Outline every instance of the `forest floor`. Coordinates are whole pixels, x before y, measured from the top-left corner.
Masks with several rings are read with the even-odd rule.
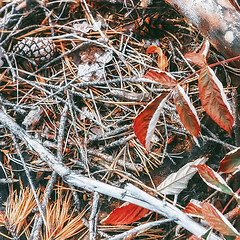
[[[30,0],[27,7],[19,5],[19,1],[4,4],[0,10],[0,23],[3,30],[0,37],[0,81],[0,98],[1,110],[13,119],[22,129],[35,138],[61,162],[76,173],[119,187],[131,183],[152,195],[150,189],[154,189],[170,175],[188,163],[201,157],[208,156],[207,165],[216,171],[225,154],[238,147],[237,129],[233,129],[231,136],[214,122],[204,111],[200,103],[196,75],[187,81],[187,91],[197,111],[201,124],[201,132],[198,138],[198,144],[183,126],[176,112],[173,102],[169,101],[159,119],[152,140],[151,150],[147,151],[135,136],[133,128],[134,120],[145,106],[161,93],[170,93],[169,89],[156,82],[144,80],[143,75],[150,69],[158,69],[158,53],[147,53],[148,47],[154,45],[160,48],[167,59],[168,65],[165,69],[180,82],[199,68],[187,62],[183,55],[190,52],[198,52],[201,48],[204,40],[199,31],[186,23],[180,14],[162,0],[154,1],[149,5],[143,1],[96,1],[92,2],[78,1],[48,1],[43,7]],[[164,219],[160,214],[150,213],[133,223],[124,225],[108,224],[101,222],[111,211],[120,206],[123,202],[103,194],[98,195],[82,189],[67,185],[59,175],[32,149],[2,124],[0,128],[1,136],[0,167],[0,209],[1,215],[0,239],[32,239],[37,232],[42,239],[107,239],[132,229],[139,225],[149,222]],[[218,209],[222,210],[231,197],[209,188],[196,173],[185,188],[178,196],[177,206],[183,210],[192,198],[201,201],[210,200]],[[174,221],[156,227],[146,228],[131,235],[127,239],[187,239],[192,235],[183,228],[178,228]],[[235,88],[231,83],[232,68],[227,65],[218,65],[214,70],[224,87],[227,96],[234,106],[236,102]],[[224,59],[216,50],[210,47],[208,63],[215,63]],[[237,173],[228,183],[235,192],[238,188]],[[35,196],[41,204],[47,203],[43,209],[44,221],[39,221],[39,206]],[[32,45],[38,48],[41,59],[33,54]],[[93,217],[96,222],[96,229],[91,226]],[[93,206],[97,208],[98,215],[93,213]],[[170,203],[174,196],[167,196]],[[35,188],[36,196],[32,195]]]

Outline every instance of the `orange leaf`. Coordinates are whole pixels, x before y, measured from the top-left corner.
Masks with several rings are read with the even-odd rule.
[[[125,225],[130,224],[146,216],[150,211],[150,210],[143,208],[139,206],[135,205],[131,203],[124,203],[124,204],[120,206],[120,207],[113,210],[102,222],[106,224],[117,225]]]
[[[135,134],[144,147],[149,151],[150,149],[150,142],[152,137],[154,133],[155,127],[157,123],[159,116],[168,97],[168,95],[166,94],[160,94],[159,96],[154,99],[148,104],[144,110],[140,112],[140,114],[135,118],[133,127],[134,131]]]
[[[174,77],[170,74],[166,72],[162,71],[160,71],[148,70],[144,76],[143,77],[143,78],[150,79],[154,81],[158,82],[166,86],[176,86],[177,82],[178,83]]]
[[[167,58],[163,53],[162,49],[159,47],[152,45],[153,46],[149,46],[147,49],[147,54],[150,53],[157,53],[158,55],[158,66],[160,70],[165,71],[166,67],[167,69],[168,64],[168,60]]]
[[[226,154],[224,158],[221,160],[219,170],[218,168],[218,172],[230,173],[232,172],[239,171],[240,165],[240,148],[238,148]]]
[[[174,93],[174,101],[176,108],[177,111],[180,117],[180,119],[185,128],[190,132],[190,134],[197,138],[200,130],[200,122],[197,115],[196,111],[190,100],[188,96],[185,92],[183,88],[179,85],[177,85],[177,87]]]
[[[202,212],[204,217],[214,229],[218,231],[224,235],[233,236],[238,236],[239,234],[238,232],[232,225],[224,216],[221,212],[212,205],[209,203],[203,203],[202,208]]]
[[[205,67],[203,66],[207,65],[206,58],[208,51],[210,46],[209,41],[205,41],[205,44],[204,42],[202,49],[198,52],[200,53],[189,53],[185,54],[185,58],[190,61],[196,64],[201,67]]]
[[[198,81],[199,93],[200,99],[203,107],[207,114],[222,128],[227,131],[230,135],[232,127],[234,123],[234,119],[232,115],[231,109],[224,92],[222,84],[217,77],[213,71],[209,66],[205,66],[201,69]]]

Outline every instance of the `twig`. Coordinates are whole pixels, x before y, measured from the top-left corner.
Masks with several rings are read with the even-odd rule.
[[[37,194],[32,180],[27,166],[22,155],[19,145],[14,134],[12,134],[12,139],[14,143],[16,149],[21,161],[25,171],[27,177],[33,193],[36,203],[38,207],[39,212],[43,221],[45,226],[47,225],[44,215],[44,213],[42,209],[42,207],[39,201],[39,198]]]
[[[90,236],[90,240],[94,240],[96,239],[97,225],[97,220],[99,208],[98,206],[99,204],[99,196],[98,192],[94,192],[93,199],[92,209],[91,214],[89,220],[89,226]]]
[[[118,165],[128,169],[134,171],[142,172],[143,170],[143,169],[140,165],[127,162],[126,162],[122,160],[118,160],[117,163]],[[114,159],[113,157],[107,154],[100,153],[99,151],[95,150],[88,149],[87,152],[88,154],[96,156],[103,159],[104,160],[110,163],[113,163]]]
[[[141,224],[141,225],[130,230],[123,233],[110,238],[107,240],[118,240],[123,239],[123,238],[136,233],[140,231],[142,231],[148,228],[149,228],[161,225],[161,224],[168,223],[174,221],[174,219],[164,219],[166,220],[161,220],[153,222],[145,223],[146,224]]]
[[[158,213],[164,216],[169,219],[175,219],[174,221],[195,235],[200,236],[206,232],[206,229],[202,226],[194,221],[184,213],[175,206],[168,203],[155,198],[145,192],[130,184],[126,184],[126,185],[123,189],[121,188],[115,187],[105,183],[77,174],[72,171],[62,163],[58,161],[52,153],[41,144],[38,140],[31,136],[17,124],[0,109],[0,122],[6,127],[15,135],[19,138],[31,149],[38,153],[40,158],[44,161],[60,175],[66,183],[85,189],[92,192],[96,191],[103,194],[125,201],[138,205],[142,207]],[[213,233],[212,232],[209,238],[211,240],[221,240],[218,236]]]

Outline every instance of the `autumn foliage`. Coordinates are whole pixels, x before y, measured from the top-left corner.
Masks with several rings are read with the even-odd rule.
[[[184,127],[193,137],[197,138],[200,131],[200,123],[197,112],[188,95],[184,90],[185,80],[178,82],[169,72],[163,71],[167,68],[166,57],[159,47],[152,46],[148,48],[147,53],[158,53],[158,63],[159,71],[153,70],[148,70],[143,77],[160,83],[166,87],[170,88],[170,92],[166,97],[166,94],[161,94],[149,103],[146,107],[136,118],[134,122],[134,130],[135,134],[139,140],[148,151],[151,149],[150,142],[159,117],[162,111],[164,111],[164,106],[167,100],[173,96],[177,112]],[[211,69],[207,63],[207,55],[209,48],[209,42],[206,41],[199,53],[189,53],[185,55],[186,59],[192,62],[200,67],[198,81],[199,96],[201,101],[202,106],[208,115],[222,128],[227,131],[230,136],[234,120],[231,109],[224,91],[223,86],[212,69]]]

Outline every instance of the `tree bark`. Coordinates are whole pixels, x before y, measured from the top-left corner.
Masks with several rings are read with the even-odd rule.
[[[198,28],[203,36],[207,37],[211,43],[224,57],[229,58],[235,57],[240,55],[240,13],[237,9],[237,7],[231,4],[232,0],[164,0],[171,5],[179,12],[185,17],[188,22]],[[236,67],[240,68],[240,60],[232,62]]]

